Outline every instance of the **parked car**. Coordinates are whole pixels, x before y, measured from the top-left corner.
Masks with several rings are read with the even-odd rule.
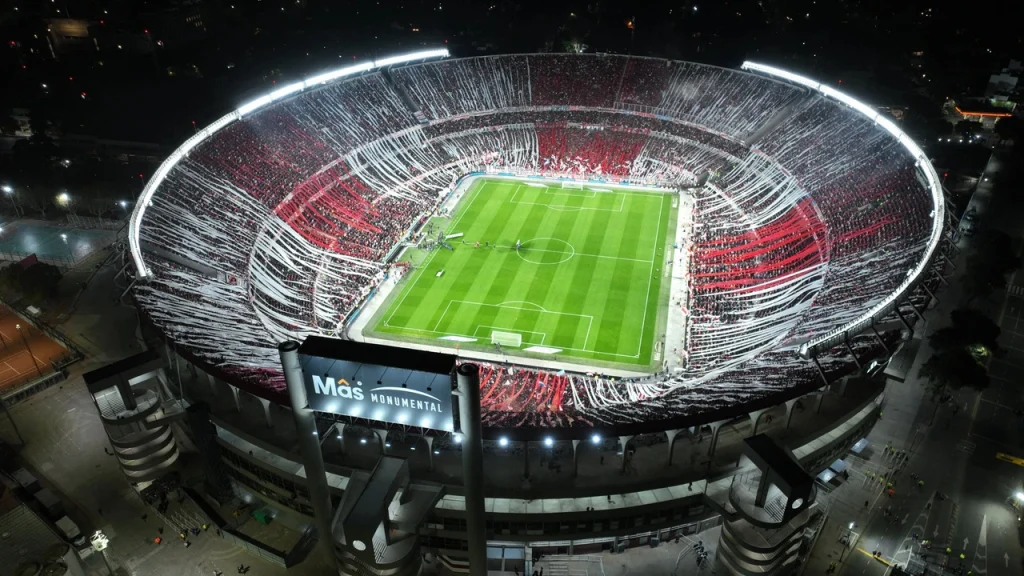
[[[63,516],[55,522],[56,525],[69,541],[77,548],[81,548],[87,545],[88,543],[85,537],[81,532],[78,526],[71,519],[66,516]]]

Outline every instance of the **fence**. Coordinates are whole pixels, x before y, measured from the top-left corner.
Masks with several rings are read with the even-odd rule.
[[[30,256],[35,255],[37,260],[43,263],[52,265],[65,270],[71,268],[75,265],[76,261],[70,254],[58,256],[43,256],[33,253],[26,253],[15,251],[0,251],[0,261],[13,262],[19,262]]]
[[[8,405],[16,403],[53,385],[64,380],[67,375],[66,367],[82,359],[84,355],[71,341],[58,331],[40,320],[29,315],[25,311],[0,299],[0,305],[5,306],[24,322],[22,338],[29,341],[35,334],[42,334],[59,343],[65,348],[66,353],[58,357],[37,363],[33,354],[35,369],[18,375],[0,384],[0,395]],[[11,346],[18,347],[24,344],[16,339],[10,342],[1,338],[0,354]]]
[[[0,398],[9,406],[15,404],[56,384],[64,381],[67,376],[66,370],[54,368],[55,369],[44,371],[42,376],[38,376],[38,372],[34,372],[18,377],[16,381],[5,384],[0,394]]]
[[[126,225],[127,220],[113,220],[102,218],[88,217],[72,214],[67,214],[67,221],[68,225],[76,228],[87,229],[95,229],[118,230]]]
[[[25,310],[19,307],[15,306],[0,298],[0,304],[6,307],[17,315],[30,326],[37,329],[50,338],[58,342],[68,350],[75,358],[67,363],[69,364],[80,359],[85,356],[82,352],[71,340],[66,337],[59,331],[40,319],[30,314]]]

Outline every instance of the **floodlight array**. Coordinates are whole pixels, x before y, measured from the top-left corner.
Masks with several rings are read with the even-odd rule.
[[[933,204],[932,227],[925,253],[908,273],[907,277],[892,293],[856,319],[804,343],[799,351],[806,356],[817,347],[826,346],[837,341],[845,334],[858,332],[866,328],[873,320],[890,311],[897,301],[902,296],[921,279],[923,273],[928,270],[942,237],[945,217],[945,202],[939,179],[929,159],[916,143],[890,120],[869,106],[844,93],[799,75],[775,67],[747,61],[742,64],[742,69],[777,77],[811,88],[856,110],[883,128],[901,143],[917,161],[917,165],[927,181]]]
[[[245,104],[215,121],[188,139],[171,154],[160,166],[146,185],[137,203],[129,222],[128,236],[130,253],[136,266],[137,278],[142,279],[150,273],[144,262],[140,241],[140,229],[143,218],[153,195],[174,166],[194,148],[231,123],[274,102],[288,97],[310,88],[315,87],[345,77],[384,67],[416,61],[446,57],[450,54],[447,49],[436,49],[415,52],[342,68],[315,76],[279,89]]]

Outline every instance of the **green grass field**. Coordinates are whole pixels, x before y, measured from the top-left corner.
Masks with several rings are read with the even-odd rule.
[[[493,350],[492,331],[521,335],[521,347],[505,345],[505,353],[591,363],[637,366],[650,366],[660,315],[667,303],[666,238],[676,221],[675,195],[616,189],[571,189],[521,182],[481,178],[475,182],[456,208],[446,232],[465,236],[449,241],[455,250],[434,249],[417,269],[404,279],[369,325],[374,336],[456,347]]]

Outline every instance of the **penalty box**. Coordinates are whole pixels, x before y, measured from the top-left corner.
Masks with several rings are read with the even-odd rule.
[[[589,315],[547,310],[530,302],[508,302],[493,304],[462,300],[450,300],[432,331],[439,334],[462,336],[490,341],[493,332],[521,334],[523,346],[544,346],[570,350],[586,351],[593,322],[593,316]],[[577,319],[576,329],[571,335],[554,333],[560,321],[566,318]],[[581,346],[573,346],[581,336],[582,342]],[[550,330],[535,330],[539,327],[550,327]]]

